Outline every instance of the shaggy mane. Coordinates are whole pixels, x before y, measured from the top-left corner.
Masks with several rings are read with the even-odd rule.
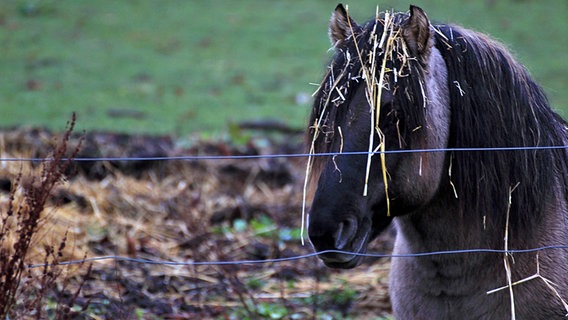
[[[483,35],[454,26],[438,25],[436,36],[436,47],[441,53],[448,69],[448,84],[450,92],[451,123],[448,148],[481,148],[562,146],[566,144],[567,128],[566,122],[553,112],[543,91],[532,79],[524,67],[517,62],[500,44]],[[523,230],[532,230],[529,226],[534,224],[554,196],[568,194],[568,181],[566,176],[568,160],[565,148],[544,150],[457,152],[451,154],[452,181],[456,186],[462,213],[472,212],[492,218],[497,225],[503,225],[511,193],[511,223],[514,231],[516,223]],[[552,181],[558,181],[564,190],[552,190],[556,184]]]

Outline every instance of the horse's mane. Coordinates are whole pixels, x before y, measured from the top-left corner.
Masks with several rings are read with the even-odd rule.
[[[450,95],[451,120],[449,148],[461,148],[540,147],[565,145],[568,133],[566,122],[553,112],[543,91],[532,79],[525,68],[516,61],[502,45],[481,34],[455,26],[438,25],[436,36],[436,46],[446,62]],[[472,210],[479,215],[493,220],[486,222],[503,227],[507,210],[510,209],[512,229],[518,224],[519,230],[532,230],[527,227],[539,219],[549,201],[568,195],[568,158],[565,149],[547,150],[497,151],[451,152],[451,179],[457,190],[462,214]],[[509,209],[509,195],[512,203]]]

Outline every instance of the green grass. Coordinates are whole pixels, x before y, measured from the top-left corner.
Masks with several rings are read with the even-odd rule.
[[[196,132],[215,133],[223,131],[229,121],[270,118],[284,120],[294,126],[303,126],[311,105],[301,98],[309,97],[316,87],[309,83],[319,82],[326,62],[330,56],[327,30],[328,18],[336,3],[325,1],[183,1],[153,1],[5,0],[0,3],[0,115],[0,126],[39,125],[62,130],[72,111],[78,114],[78,129],[185,135]],[[416,0],[411,2],[424,8],[432,20],[458,23],[490,34],[506,43],[546,89],[554,105],[564,116],[568,115],[568,91],[563,89],[568,81],[568,38],[565,33],[568,4],[564,0],[538,1],[498,1],[480,0],[474,1]],[[350,13],[360,22],[374,15],[376,0],[351,2]],[[380,8],[406,10],[408,4],[393,0],[380,2]]]

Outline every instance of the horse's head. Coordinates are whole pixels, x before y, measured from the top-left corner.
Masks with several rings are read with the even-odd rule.
[[[412,6],[409,13],[386,13],[360,26],[351,19],[343,6],[339,4],[331,18],[329,33],[335,53],[315,100],[308,131],[308,142],[312,153],[333,152],[339,153],[440,148],[447,146],[450,117],[446,65],[434,45],[434,30],[424,12],[419,8]],[[316,250],[337,250],[364,253],[369,242],[390,224],[393,217],[417,210],[434,197],[444,173],[448,173],[444,154],[433,152],[416,153],[395,153],[344,155],[329,157],[312,157],[311,178],[318,183],[309,215],[309,237]],[[320,256],[327,266],[349,268],[358,264],[361,257],[353,254],[328,253]]]

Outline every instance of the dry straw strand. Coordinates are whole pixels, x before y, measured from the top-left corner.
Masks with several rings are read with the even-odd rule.
[[[510,257],[510,253],[508,249],[508,244],[510,208],[512,204],[512,194],[519,185],[521,183],[518,183],[509,189],[509,194],[508,205],[506,215],[506,221],[504,241],[504,264],[507,280],[507,285],[491,290],[487,292],[488,295],[503,290],[508,289],[510,294],[511,314],[511,319],[516,320],[515,307],[515,302],[513,292],[513,286],[536,279],[541,279],[552,292],[558,297],[566,312],[566,316],[568,316],[568,304],[562,297],[555,287],[555,283],[544,277],[540,273],[540,266],[538,252],[536,255],[536,273],[533,275],[515,282],[512,282],[512,273],[509,259]]]
[[[340,74],[335,78],[331,68],[328,72],[328,75],[330,75],[333,81],[325,102],[318,118],[314,122],[312,126],[314,133],[311,140],[305,174],[303,189],[303,191],[301,221],[301,227],[300,236],[302,245],[306,244],[304,243],[306,224],[307,193],[313,161],[313,156],[315,153],[315,143],[321,131],[322,122],[325,117],[325,113],[330,102],[331,96],[331,92],[335,90],[337,86],[344,76],[348,65],[347,64]],[[326,76],[316,91],[317,92],[320,90],[324,84],[327,74]],[[336,91],[340,93],[340,90]]]
[[[363,62],[361,52],[356,42],[355,44],[362,66],[362,71],[365,76],[367,87],[366,96],[370,106],[371,118],[371,128],[369,136],[369,145],[364,185],[363,196],[368,196],[368,184],[371,166],[372,155],[380,150],[380,158],[387,209],[387,216],[390,216],[390,201],[388,187],[388,172],[386,167],[385,136],[379,127],[380,119],[380,110],[382,95],[382,91],[386,84],[385,79],[386,73],[392,71],[387,69],[386,64],[387,60],[393,58],[393,53],[395,48],[395,44],[400,43],[399,38],[399,30],[395,30],[395,25],[393,17],[390,12],[386,11],[384,21],[380,20],[378,7],[377,6],[376,19],[376,23],[371,36],[373,47],[368,59],[371,61],[370,72],[368,67]],[[376,61],[377,49],[380,49],[384,55],[379,73],[378,80],[376,74]],[[376,27],[379,22],[384,24],[384,30],[379,41],[376,32]],[[377,148],[373,150],[375,133],[379,136],[380,142]],[[404,63],[406,60],[406,54],[404,45],[402,45]]]
[[[536,279],[541,279],[546,285],[558,298],[562,304],[566,311],[566,316],[568,316],[568,304],[562,297],[555,287],[556,284],[540,274],[540,269],[539,256],[537,252],[536,257],[536,273],[530,276],[514,282],[509,285],[504,286],[488,291],[487,294],[492,294],[502,290],[508,289],[510,286],[514,286],[523,283]]]
[[[512,275],[509,258],[509,253],[507,252],[508,248],[508,237],[510,214],[510,210],[512,203],[512,192],[518,187],[519,183],[517,183],[514,187],[510,187],[509,191],[508,204],[506,215],[506,223],[504,241],[504,248],[505,252],[504,257],[504,265],[506,273],[507,281],[508,284],[507,287],[509,289],[511,309],[511,319],[514,320],[516,319],[515,307],[515,303],[513,291],[512,279]]]
[[[512,282],[511,274],[512,274],[509,260],[508,243],[508,234],[509,224],[510,208],[512,203],[511,196],[513,191],[518,187],[520,183],[517,183],[515,186],[510,188],[509,193],[509,199],[506,217],[506,226],[504,240],[505,244],[504,245],[504,263],[507,279],[507,285],[488,291],[487,294],[492,294],[502,290],[508,289],[510,294],[511,312],[511,319],[516,320],[515,307],[515,302],[513,292],[513,286],[536,279],[541,279],[546,285],[559,299],[566,311],[566,316],[568,316],[568,303],[561,297],[560,293],[556,290],[554,282],[551,281],[540,274],[540,266],[538,252],[536,255],[536,273],[533,275],[515,282]]]

